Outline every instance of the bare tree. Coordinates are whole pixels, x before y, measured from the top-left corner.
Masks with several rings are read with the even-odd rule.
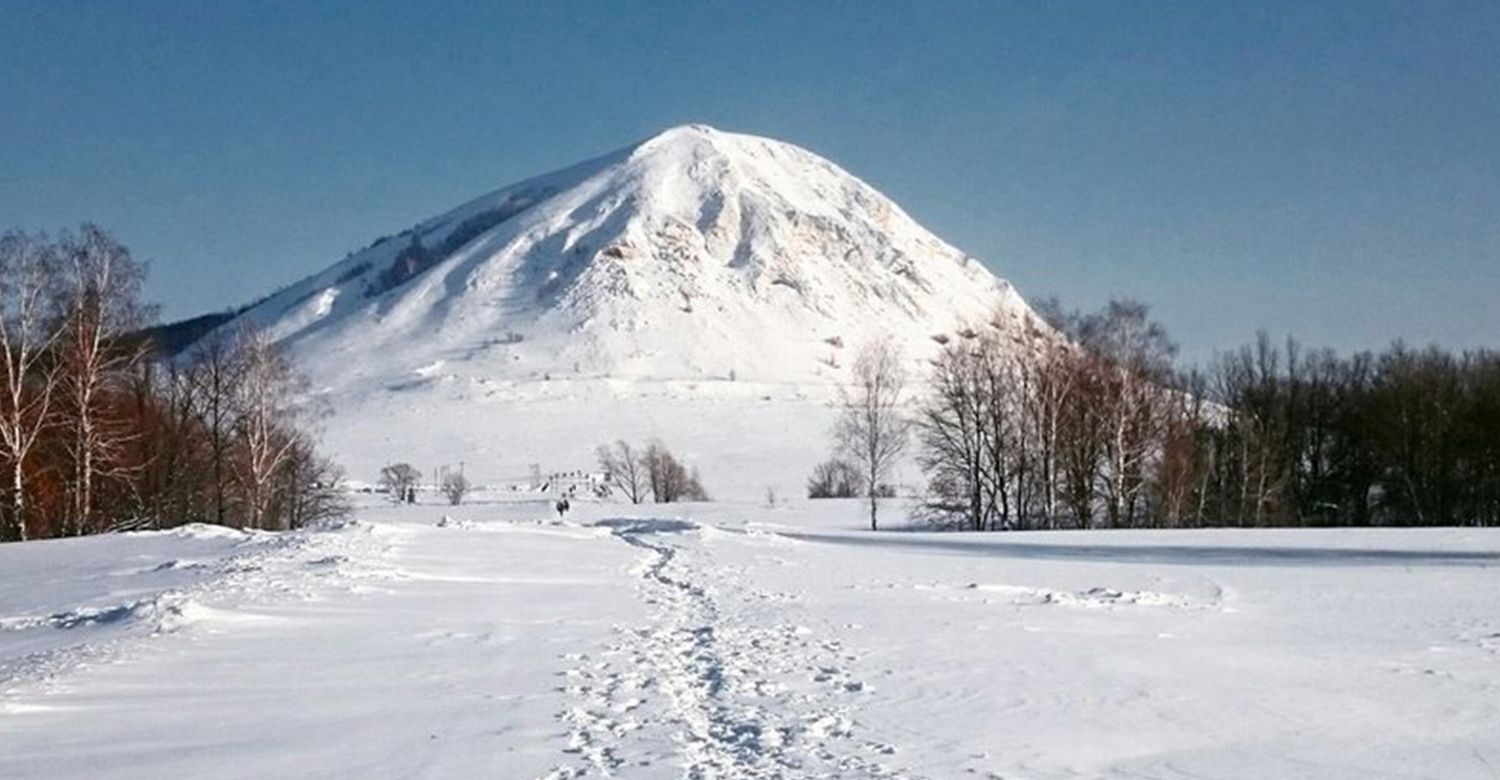
[[[1069,350],[1058,367],[1070,375],[1066,381],[1070,388],[1059,413],[1057,447],[1061,470],[1062,496],[1072,522],[1078,528],[1092,528],[1099,480],[1104,461],[1107,431],[1103,406],[1103,370],[1100,359],[1086,350]]]
[[[1168,397],[1160,430],[1160,450],[1151,484],[1153,507],[1153,524],[1173,528],[1200,524],[1201,516],[1202,494],[1202,488],[1210,466],[1206,448],[1200,440],[1200,434],[1206,427],[1204,407],[1206,388],[1202,374],[1192,372],[1179,379],[1178,386]]]
[[[681,490],[681,498],[686,501],[701,502],[711,501],[711,497],[703,486],[701,476],[698,467],[694,466],[688,472],[687,479]]]
[[[0,442],[10,473],[10,535],[25,542],[28,537],[26,463],[49,419],[57,383],[56,368],[45,361],[60,333],[49,310],[58,287],[58,262],[54,249],[38,239],[16,231],[0,236],[0,349],[4,375],[3,395],[0,399]]]
[[[1030,509],[1033,425],[1027,414],[1027,396],[1032,390],[1033,376],[1013,344],[1002,342],[996,330],[967,330],[974,335],[948,343],[933,364],[929,395],[921,406],[917,422],[920,455],[918,459],[929,479],[926,511],[938,522],[947,523],[959,516],[970,530],[1024,528]]]
[[[206,443],[197,421],[191,368],[180,360],[144,361],[136,372],[134,396],[142,429],[135,440],[138,462],[145,465],[138,479],[144,512],[149,516],[151,525],[158,528],[171,523],[203,519],[209,510],[213,495]]]
[[[1025,376],[1014,354],[991,338],[984,338],[981,356],[976,365],[983,404],[984,455],[988,467],[981,472],[986,478],[985,490],[989,498],[991,529],[1012,529],[1018,527],[1024,514],[1023,499],[1027,465],[1026,426],[1022,411],[1021,396],[1025,388]]]
[[[948,524],[958,517],[970,530],[984,530],[990,519],[987,485],[986,408],[989,402],[976,368],[983,356],[965,342],[950,342],[933,363],[929,396],[920,409],[918,423],[920,450],[918,460],[928,478],[925,510],[934,522]]]
[[[0,540],[164,526],[197,520],[286,528],[347,511],[335,465],[318,456],[306,429],[295,371],[264,342],[222,328],[200,341],[185,360],[149,360],[153,332],[142,329],[152,314],[138,299],[145,268],[103,230],[88,224],[54,243],[15,231],[0,237],[0,466],[9,476],[0,523]]]
[[[644,498],[647,488],[647,471],[631,446],[623,440],[618,440],[612,445],[599,445],[596,455],[600,467],[612,483],[619,487],[632,504],[640,504]]]
[[[243,369],[242,403],[235,431],[243,454],[236,462],[237,480],[243,491],[247,526],[254,528],[265,528],[267,511],[274,497],[275,480],[279,471],[292,457],[299,440],[294,425],[300,411],[295,401],[302,382],[286,358],[264,333],[244,328],[239,339]]]
[[[329,459],[318,454],[308,436],[298,432],[289,458],[277,472],[275,479],[277,484],[267,516],[273,518],[275,527],[285,530],[294,529],[347,516],[351,510],[347,494],[340,487],[343,471]]]
[[[634,461],[634,472],[629,472],[627,464],[619,463],[611,464],[625,474],[624,480],[639,480],[635,488],[635,495],[643,496],[647,488],[654,503],[672,503],[680,501],[706,501],[710,499],[703,487],[696,468],[690,469],[674,456],[661,440],[652,440]],[[614,451],[608,454],[613,458],[621,458],[632,450],[622,442],[617,442]],[[601,458],[607,455],[605,447],[600,449]]]
[[[1023,341],[1030,362],[1027,367],[1031,377],[1030,390],[1022,399],[1026,416],[1034,433],[1034,453],[1031,473],[1042,521],[1049,528],[1058,527],[1060,516],[1059,490],[1062,471],[1060,438],[1062,434],[1064,413],[1075,391],[1076,372],[1069,369],[1071,346],[1043,332],[1033,323],[1028,322]]]
[[[905,379],[900,353],[889,339],[877,339],[862,346],[852,368],[852,385],[841,388],[842,414],[834,429],[835,448],[861,469],[870,499],[870,521],[872,530],[878,530],[877,512],[879,494],[906,447],[909,425],[899,407]]]
[[[1172,348],[1162,329],[1147,319],[1145,306],[1128,302],[1113,302],[1100,314],[1084,316],[1051,307],[1054,321],[1069,329],[1070,342],[1030,321],[1017,333],[1004,318],[961,331],[934,362],[929,395],[920,409],[921,463],[929,479],[927,512],[944,524],[960,517],[969,529],[1019,529],[1058,525],[1059,492],[1078,526],[1091,526],[1099,497],[1111,527],[1144,523],[1149,498],[1146,489],[1163,456],[1171,392],[1167,386]],[[1183,495],[1173,492],[1181,509]]]
[[[682,496],[688,477],[687,471],[660,440],[652,440],[640,458],[645,470],[653,501],[657,503],[672,503],[678,501]]]
[[[671,503],[675,498],[675,488],[674,481],[669,473],[674,460],[669,463],[670,455],[662,443],[656,440],[649,442],[639,458],[652,499],[656,503]]]
[[[397,503],[405,502],[409,494],[419,482],[421,477],[421,472],[410,464],[404,462],[383,467],[380,474],[380,483],[390,494],[392,500]]]
[[[443,493],[451,505],[460,505],[465,497],[470,492],[471,484],[463,474],[456,472],[450,472],[443,477],[441,488]]]
[[[1282,381],[1280,354],[1265,332],[1259,332],[1254,350],[1246,346],[1237,352],[1221,356],[1214,368],[1215,395],[1229,409],[1233,463],[1229,471],[1237,483],[1233,504],[1236,525],[1263,526],[1283,501],[1287,484],[1287,464],[1283,463],[1281,443],[1285,439],[1283,402],[1289,382]]]
[[[96,483],[100,477],[126,478],[129,467],[123,460],[123,450],[135,434],[128,418],[124,420],[110,400],[127,386],[135,366],[145,357],[143,345],[126,337],[145,323],[148,313],[138,300],[146,269],[133,259],[128,250],[95,225],[84,224],[77,234],[65,236],[60,247],[64,267],[62,301],[62,337],[60,343],[60,386],[63,391],[59,412],[68,433],[68,451],[71,461],[71,504],[63,534],[72,535],[84,532],[93,520]]]
[[[1133,300],[1112,300],[1101,313],[1086,318],[1083,334],[1085,348],[1097,356],[1099,403],[1106,466],[1102,488],[1109,527],[1135,526],[1151,458],[1158,453],[1169,395],[1166,385],[1176,348],[1160,325],[1149,319],[1147,306]]]
[[[230,485],[235,428],[238,424],[242,401],[240,393],[245,368],[232,331],[220,327],[200,340],[189,355],[187,366],[187,381],[191,391],[191,407],[205,441],[211,478],[212,510],[213,522],[224,526],[228,522],[231,496]]]

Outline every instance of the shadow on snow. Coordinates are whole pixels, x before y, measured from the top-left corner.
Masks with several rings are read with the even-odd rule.
[[[1378,549],[1278,546],[1269,545],[1135,544],[1108,545],[1075,543],[1043,544],[999,540],[993,535],[935,538],[929,535],[895,534],[837,535],[782,531],[781,536],[802,541],[869,547],[887,547],[911,550],[1037,560],[1068,560],[1175,565],[1267,566],[1453,566],[1486,567],[1500,563],[1500,551],[1427,550],[1382,548]]]

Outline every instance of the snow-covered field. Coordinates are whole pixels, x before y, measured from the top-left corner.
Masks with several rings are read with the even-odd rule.
[[[851,502],[794,502],[774,508],[728,503],[656,508],[581,503],[560,523],[543,501],[366,509],[346,527],[284,536],[250,535],[210,527],[0,547],[0,778],[577,778],[1476,778],[1500,778],[1500,532],[1467,530],[1239,531],[969,535],[859,531],[861,507]]]

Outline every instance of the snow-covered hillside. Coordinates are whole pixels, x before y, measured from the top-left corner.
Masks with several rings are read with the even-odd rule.
[[[693,125],[675,128],[626,149],[502,189],[380,242],[262,302],[243,315],[292,349],[335,415],[327,424],[328,445],[361,478],[390,460],[474,463],[481,479],[514,476],[534,462],[552,468],[582,467],[596,442],[618,436],[659,435],[685,449],[707,427],[721,436],[765,437],[758,454],[786,464],[783,489],[791,489],[819,453],[808,442],[827,426],[825,403],[861,343],[879,335],[892,337],[915,367],[938,347],[933,337],[982,319],[1019,324],[1031,313],[1017,293],[975,261],[920,227],[895,204],[838,166],[790,144]],[[732,459],[704,465],[709,485],[736,469]],[[716,459],[715,448],[697,448],[699,459]]]
[[[1500,754],[1500,619],[1494,611],[1500,538],[1494,529],[1233,530],[1006,534],[867,533],[859,502],[795,502],[772,509],[728,502],[672,507],[673,514],[637,514],[646,508],[581,502],[563,522],[536,499],[473,505],[366,508],[346,527],[276,536],[203,528],[0,546],[0,776],[7,780],[214,777],[800,780],[1011,778],[1398,779],[1494,780]]]

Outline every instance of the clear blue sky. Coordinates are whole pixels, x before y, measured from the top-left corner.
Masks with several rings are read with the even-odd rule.
[[[394,2],[10,2],[0,9],[0,226],[55,229],[87,219],[104,225],[154,265],[148,293],[172,319],[245,302],[328,264],[351,250],[502,184],[617,148],[671,125],[694,121],[794,142],[832,159],[891,196],[934,232],[982,259],[1029,297],[1053,294],[1084,308],[1123,294],[1148,301],[1195,361],[1250,340],[1257,327],[1344,349],[1382,346],[1397,337],[1458,347],[1500,344],[1500,2],[1084,3],[835,2],[458,4]]]

